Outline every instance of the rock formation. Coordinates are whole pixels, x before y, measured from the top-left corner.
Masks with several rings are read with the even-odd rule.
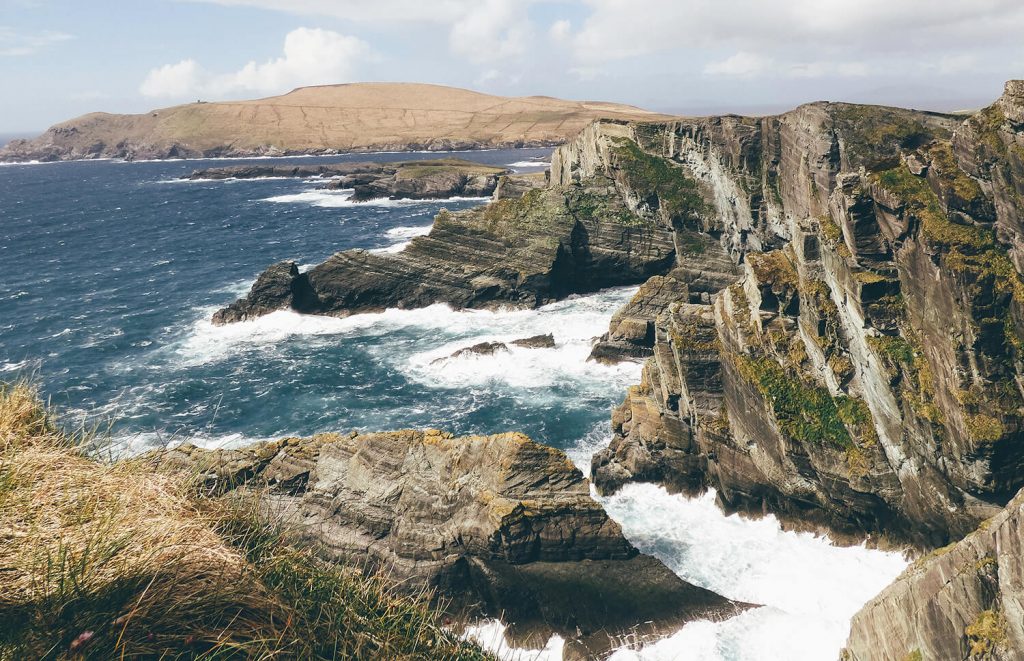
[[[871,601],[853,618],[850,636],[842,656],[843,661],[953,659],[1005,661],[1024,659],[1024,509],[1023,492],[1017,495],[1005,509],[958,543],[942,548],[920,558],[891,585]]]
[[[613,416],[613,441],[593,459],[593,480],[605,493],[630,480],[653,480],[690,494],[714,487],[723,508],[754,513],[774,512],[794,526],[829,529],[834,535],[935,547],[960,538],[1002,507],[1024,482],[1021,430],[1022,264],[1019,239],[1024,175],[1024,83],[1011,82],[996,104],[968,118],[847,104],[815,103],[773,118],[728,117],[629,126],[629,138],[647,153],[666,159],[701,181],[713,211],[700,217],[698,230],[714,239],[742,267],[739,280],[711,296],[711,305],[684,292],[662,310],[642,344],[655,342],[640,381]],[[552,163],[552,181],[566,181],[606,167],[594,145],[607,125],[588,128],[590,136],[558,150]],[[635,342],[640,332],[618,330],[628,308],[613,322],[610,336]],[[648,300],[656,300],[666,286],[653,282]],[[641,320],[655,317],[633,301]]]
[[[1021,206],[1024,202],[1024,83],[1014,81],[995,104],[969,117],[822,101],[765,118],[719,117],[653,122],[599,121],[554,153],[547,186],[470,211],[440,214],[429,236],[416,238],[402,254],[383,256],[357,251],[339,253],[304,275],[279,265],[259,280],[250,295],[217,314],[217,323],[247,319],[279,307],[329,315],[443,302],[462,307],[534,306],[574,293],[650,279],[612,321],[609,332],[594,348],[593,359],[647,358],[642,378],[613,416],[613,442],[593,459],[592,479],[606,493],[631,480],[652,480],[691,494],[713,487],[724,509],[754,513],[773,512],[794,526],[827,529],[837,536],[934,548],[960,538],[999,510],[1024,483],[1022,431],[1024,298]]]
[[[588,123],[599,118],[644,119],[663,117],[634,107],[610,103],[569,101],[546,97],[499,97],[450,87],[405,83],[357,83],[298,88],[287,94],[257,100],[186,104],[135,115],[93,113],[55,125],[33,140],[15,140],[0,149],[0,161],[48,161],[105,158],[143,159],[273,156],[381,151],[437,151],[555,145],[568,140]]]
[[[371,162],[290,166],[272,165],[251,165],[208,168],[193,171],[188,178],[193,180],[208,179],[249,179],[275,177],[322,178],[326,180],[322,187],[326,189],[352,189],[354,202],[380,198],[401,199],[443,199],[456,196],[485,197],[494,194],[501,176],[511,173],[508,169],[484,165],[461,159],[449,158],[420,161],[404,161],[388,163]]]
[[[458,212],[442,211],[436,218],[429,235],[417,237],[399,254],[382,254],[359,250],[342,251],[305,273],[295,272],[288,283],[279,277],[289,266],[279,264],[261,276],[249,295],[215,314],[214,323],[244,321],[277,309],[290,308],[303,313],[339,315],[390,308],[415,308],[441,302],[457,307],[488,308],[505,306],[534,307],[572,294],[643,281],[673,264],[675,251],[672,232],[667,226],[635,216],[617,193],[613,179],[597,175],[577,187],[534,188],[520,198],[502,198],[487,206]],[[261,282],[272,277],[281,296],[274,304]]]
[[[197,475],[200,485],[214,495],[241,489],[258,492],[263,506],[301,542],[321,551],[324,558],[386,571],[408,590],[433,589],[449,601],[452,614],[503,616],[520,635],[560,633],[572,640],[578,652],[590,657],[610,649],[614,636],[632,631],[641,636],[675,628],[688,619],[729,616],[742,607],[704,589],[687,584],[656,559],[639,553],[589,493],[588,481],[562,452],[535,443],[520,433],[456,438],[438,431],[405,431],[363,434],[325,434],[305,439],[290,438],[234,450],[203,450],[190,445],[150,453],[139,458],[162,471],[183,471]]]

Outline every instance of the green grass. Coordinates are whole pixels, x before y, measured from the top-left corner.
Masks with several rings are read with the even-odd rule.
[[[614,164],[620,171],[627,186],[642,197],[656,197],[660,208],[670,221],[686,221],[709,212],[709,208],[702,195],[698,183],[686,174],[682,168],[673,164],[667,159],[649,154],[641,149],[636,143],[625,139],[619,139],[613,149]]]
[[[856,445],[846,425],[871,426],[871,417],[863,403],[847,396],[833,398],[827,389],[791,375],[773,359],[737,356],[737,367],[743,378],[756,386],[763,396],[768,400],[784,434],[804,444],[819,444],[844,449]]]

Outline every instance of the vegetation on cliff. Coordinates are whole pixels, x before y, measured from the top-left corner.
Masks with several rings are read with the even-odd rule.
[[[139,462],[97,462],[84,451],[89,436],[61,431],[30,385],[19,383],[0,386],[0,659],[51,658],[169,658],[204,659],[255,658],[308,659],[363,658],[420,659],[487,659],[489,655],[446,630],[426,594],[412,597],[394,591],[386,579],[318,560],[309,550],[295,546],[246,499],[212,502],[202,497],[197,485],[154,473]]]

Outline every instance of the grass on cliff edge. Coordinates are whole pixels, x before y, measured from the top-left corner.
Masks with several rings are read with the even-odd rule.
[[[0,384],[0,659],[133,658],[246,659],[489,659],[487,653],[446,631],[426,598],[397,594],[384,578],[370,577],[319,561],[308,552],[292,546],[246,502],[216,503],[205,501],[182,479],[154,474],[131,461],[104,465],[79,452],[85,437],[60,430],[30,384]]]

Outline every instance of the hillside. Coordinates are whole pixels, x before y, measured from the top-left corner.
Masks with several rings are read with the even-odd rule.
[[[652,120],[661,116],[630,106],[609,103],[569,101],[547,97],[502,97],[436,85],[405,83],[357,83],[300,88],[283,95],[259,100],[187,104],[135,115],[92,113],[55,125],[33,140],[15,140],[0,150],[0,161],[46,161],[103,158],[166,158],[334,153],[343,152],[437,150],[554,145],[566,141],[596,118]]]

